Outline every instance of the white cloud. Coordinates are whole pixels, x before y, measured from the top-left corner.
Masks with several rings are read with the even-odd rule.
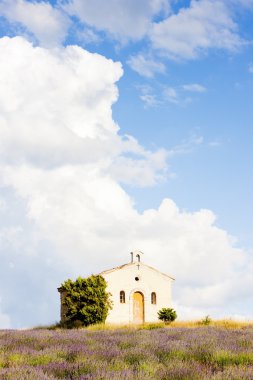
[[[56,165],[72,161],[77,162],[89,161],[91,156],[93,161],[95,155],[98,160],[104,153],[104,149],[113,150],[111,146],[106,147],[109,135],[116,135],[118,128],[111,118],[111,104],[117,99],[118,93],[117,89],[113,82],[119,79],[122,74],[121,65],[105,59],[101,56],[92,54],[77,47],[72,47],[51,51],[40,48],[34,48],[22,38],[4,38],[0,41],[1,55],[1,91],[0,95],[1,109],[1,132],[2,152],[7,162],[26,161],[40,163],[45,166]],[[29,66],[28,61],[33,62]]]
[[[63,42],[65,38],[70,22],[67,16],[48,2],[31,2],[24,0],[3,0],[0,4],[0,13],[7,18],[11,22],[21,23],[28,31],[32,33],[41,44],[45,46],[54,46]]]
[[[51,50],[36,48],[21,38],[5,38],[0,40],[0,105],[1,111],[0,128],[1,142],[0,185],[2,202],[8,204],[8,209],[1,208],[0,229],[1,259],[0,278],[2,315],[7,315],[12,326],[18,327],[55,321],[59,316],[59,300],[56,287],[68,277],[85,276],[128,261],[128,252],[138,246],[144,253],[145,262],[176,277],[174,299],[186,310],[190,304],[205,315],[207,308],[212,307],[218,315],[225,308],[235,313],[233,306],[237,301],[250,299],[252,266],[246,252],[235,247],[235,242],[228,233],[215,225],[215,215],[209,210],[190,212],[179,210],[173,201],[165,199],[158,209],[149,209],[139,213],[134,206],[134,202],[117,181],[125,181],[133,185],[146,185],[155,183],[161,177],[167,176],[166,151],[160,149],[155,152],[146,151],[132,136],[119,137],[118,128],[112,118],[111,105],[117,100],[118,92],[115,83],[122,74],[121,65],[96,54],[92,54],[78,47],[69,47]],[[1,317],[0,321],[6,326],[8,319]],[[201,139],[195,138],[195,144],[201,143]],[[239,277],[245,281],[235,281]]]
[[[166,106],[169,103],[176,106],[186,106],[194,100],[193,96],[189,97],[187,93],[196,94],[205,92],[206,88],[198,84],[191,84],[187,85],[181,85],[173,87],[174,86],[160,86],[140,85],[136,87],[140,92],[139,98],[143,101],[145,108],[162,106]]]
[[[153,24],[153,28],[150,32],[150,37],[153,47],[158,50],[163,54],[172,59],[193,59],[204,53],[209,49],[223,49],[231,51],[235,51],[243,45],[244,41],[239,37],[237,27],[231,16],[230,11],[226,3],[218,0],[201,0],[199,1],[193,0],[188,8],[181,8],[177,14],[173,14],[163,21]]]
[[[152,94],[143,94],[139,96],[141,97],[140,98],[143,102],[145,106],[145,108],[151,107],[155,107],[159,105],[161,103],[157,100],[156,95]]]
[[[122,155],[135,153],[138,143],[129,137],[121,138],[117,135],[118,127],[111,117],[111,106],[117,99],[118,91],[114,83],[122,74],[121,65],[98,55],[89,53],[76,46],[52,51],[40,48],[34,48],[22,38],[5,38],[0,41],[0,48],[4,57],[1,61],[2,75],[2,90],[0,97],[2,111],[0,132],[2,149],[2,154],[7,164],[13,164],[18,162],[29,163],[46,168],[50,168],[70,164],[87,164],[96,165],[97,170],[106,173],[112,166],[116,173],[118,164],[122,170],[122,162],[126,163],[126,171],[132,160],[124,158],[118,159]],[[157,167],[157,155],[146,151],[139,146],[138,158],[133,161],[147,171],[150,183],[154,183],[158,172]],[[160,161],[160,170],[166,167],[165,159]],[[27,62],[32,62],[30,66]],[[21,85],[26,82],[26,86]]]
[[[178,94],[176,89],[172,87],[166,87],[163,92],[164,98],[167,101],[172,103],[177,104],[179,103],[179,99]]]
[[[144,104],[144,108],[155,107],[159,106],[161,103],[154,91],[154,90],[151,86],[147,85],[141,85],[137,86],[137,88],[140,92],[140,98]]]
[[[164,64],[160,62],[153,60],[155,59],[148,58],[141,54],[139,54],[135,56],[131,56],[130,58],[127,62],[131,68],[139,74],[146,77],[151,78],[153,77],[155,73],[164,73],[166,69]]]
[[[65,7],[68,13],[79,18],[83,22],[94,27],[98,30],[103,30],[107,32],[117,39],[124,40],[129,38],[136,40],[141,39],[146,34],[149,27],[154,16],[162,11],[167,13],[169,8],[168,1],[164,0],[140,0],[137,2],[134,0],[121,0],[120,2],[117,0],[95,0],[91,1],[87,0],[71,0]]]
[[[168,153],[165,149],[161,149],[154,153],[152,152],[145,152],[145,158],[139,159],[141,160],[136,160],[136,157],[126,157],[122,156],[116,159],[114,163],[111,167],[110,171],[113,178],[122,183],[128,184],[132,184],[135,186],[139,186],[143,187],[148,186],[152,186],[156,184],[167,177],[168,177],[167,168],[167,162]]]
[[[101,37],[90,28],[86,28],[80,29],[80,28],[75,31],[76,38],[77,38],[79,42],[86,44],[91,44],[89,43],[97,44],[101,42]]]
[[[185,154],[192,152],[195,147],[200,145],[203,144],[204,140],[203,136],[195,135],[193,135],[188,138],[188,139],[183,141],[178,145],[171,149],[169,153],[169,156],[172,156],[180,154],[180,155]]]
[[[183,90],[190,92],[193,92],[202,93],[206,92],[206,88],[203,86],[199,84],[195,83],[191,84],[184,85],[182,86]]]

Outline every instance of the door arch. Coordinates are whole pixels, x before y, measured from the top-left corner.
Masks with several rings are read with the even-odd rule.
[[[142,293],[138,291],[137,291],[133,293],[133,323],[140,324],[144,323],[144,297]]]

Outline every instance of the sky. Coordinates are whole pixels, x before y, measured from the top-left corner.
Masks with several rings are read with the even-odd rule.
[[[173,305],[180,319],[195,319],[209,315],[213,318],[253,319],[253,206],[252,197],[253,125],[253,0],[56,0],[52,1],[0,0],[0,328],[22,328],[53,323],[60,319],[58,286],[68,278],[85,277],[130,261],[130,252],[137,249],[144,252],[143,262],[174,277],[173,292]]]

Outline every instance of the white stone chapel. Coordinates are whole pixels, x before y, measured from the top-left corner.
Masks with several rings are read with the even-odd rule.
[[[146,322],[158,322],[158,311],[163,308],[172,308],[171,286],[174,279],[168,275],[161,272],[143,263],[141,259],[142,255],[142,251],[131,252],[131,262],[99,273],[103,277],[107,283],[107,287],[106,291],[111,294],[112,308],[107,315],[106,323],[119,324],[129,324],[127,323],[140,324]],[[61,321],[65,320],[66,307],[64,305],[65,292],[58,288],[61,296]]]
[[[111,293],[111,299],[113,302],[113,306],[108,315],[105,323],[132,323],[137,324],[147,322],[158,322],[158,317],[157,312],[162,308],[167,308],[172,307],[171,286],[174,279],[167,275],[143,263],[141,259],[143,253],[139,251],[131,252],[131,262],[115,268],[101,272],[100,275],[103,276],[107,283],[107,291]]]

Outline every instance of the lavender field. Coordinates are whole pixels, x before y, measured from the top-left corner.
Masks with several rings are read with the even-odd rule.
[[[0,379],[27,380],[80,379],[138,379],[142,380],[153,379],[253,379],[253,328],[231,329],[219,328],[207,326],[198,328],[177,328],[139,329],[124,328],[115,330],[90,331],[86,330],[32,330],[20,331],[4,330],[0,331]]]

